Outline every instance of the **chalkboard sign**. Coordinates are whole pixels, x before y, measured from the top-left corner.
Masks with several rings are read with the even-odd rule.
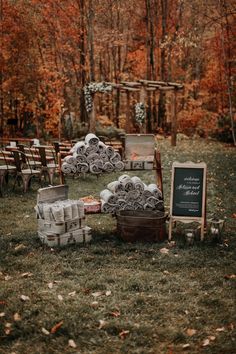
[[[190,162],[182,163],[174,162],[172,166],[172,176],[170,208],[170,225],[173,221],[177,221],[179,220],[184,222],[197,221],[204,225],[205,215],[206,187],[206,163],[194,163]],[[171,230],[169,234],[170,236]]]

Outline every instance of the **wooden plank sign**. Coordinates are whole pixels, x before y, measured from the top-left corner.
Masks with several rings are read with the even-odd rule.
[[[201,223],[201,239],[205,238],[204,237],[205,210],[206,192],[206,163],[196,163],[188,162],[184,163],[174,162],[172,166],[171,198],[170,199],[170,214],[169,241],[171,238],[172,226],[173,222],[178,221],[184,222],[186,223],[195,221]]]

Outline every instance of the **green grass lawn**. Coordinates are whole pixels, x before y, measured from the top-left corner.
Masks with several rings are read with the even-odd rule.
[[[196,242],[191,248],[185,244],[182,232],[184,227],[180,224],[173,236],[176,243],[170,246],[167,242],[148,244],[122,242],[116,232],[116,219],[108,215],[87,215],[87,224],[93,229],[93,238],[91,244],[70,246],[60,249],[52,249],[42,245],[37,237],[37,224],[34,211],[38,186],[35,180],[29,192],[22,194],[22,188],[17,186],[15,192],[11,190],[11,180],[4,196],[0,201],[0,353],[12,354],[91,353],[97,354],[102,353],[208,353],[231,354],[236,353],[236,275],[235,239],[236,159],[235,148],[211,141],[197,140],[183,140],[178,142],[177,147],[170,147],[170,140],[160,140],[159,145],[162,161],[165,204],[168,210],[170,194],[171,164],[175,161],[204,161],[207,165],[207,219],[216,214],[219,218],[225,218],[225,226],[222,243],[213,242],[207,233],[204,242]],[[99,196],[100,191],[120,175],[113,173],[101,177],[91,176],[76,179],[66,178],[69,189],[69,197],[75,199],[87,195]],[[155,182],[154,171],[142,171],[130,174],[140,176],[145,183]],[[160,252],[163,247],[169,250],[167,254]]]

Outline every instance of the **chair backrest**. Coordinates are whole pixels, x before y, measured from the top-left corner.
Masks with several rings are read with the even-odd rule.
[[[16,168],[17,172],[21,172],[22,171],[21,167],[21,163],[20,152],[18,151],[13,151],[13,155]]]
[[[13,159],[13,157],[12,152],[6,151],[2,149],[0,149],[0,155],[3,159],[4,163],[4,166],[6,166],[6,169],[9,170],[9,165],[12,166],[12,163],[10,163],[14,161],[12,161]]]
[[[39,153],[41,160],[42,166],[46,167],[47,165],[46,154],[45,147],[42,146],[38,146],[37,149],[39,152]]]
[[[21,156],[22,162],[26,164],[27,162],[25,156],[25,154],[24,156],[25,152],[25,146],[22,144],[18,144],[18,148],[20,152],[24,153],[24,154],[22,154]]]
[[[27,155],[20,151],[13,151],[14,160],[17,171],[18,172],[22,172],[22,161],[26,166],[26,168],[32,172],[32,168],[29,162]]]

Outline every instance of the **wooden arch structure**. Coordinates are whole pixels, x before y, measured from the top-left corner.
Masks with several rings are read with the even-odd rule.
[[[181,84],[173,82],[156,81],[146,80],[137,80],[139,81],[131,82],[123,81],[120,83],[105,82],[105,84],[112,86],[113,89],[119,90],[126,93],[127,110],[126,111],[126,131],[129,131],[130,113],[130,94],[133,92],[139,92],[139,101],[146,106],[146,101],[148,92],[152,91],[165,92],[170,91],[173,95],[173,113],[171,121],[171,142],[172,146],[176,146],[177,124],[177,95],[180,90],[183,90],[184,86]],[[95,131],[96,115],[95,111],[94,102],[93,104],[92,110],[88,113],[90,122],[90,131],[93,132]],[[146,131],[142,132],[146,134]]]

